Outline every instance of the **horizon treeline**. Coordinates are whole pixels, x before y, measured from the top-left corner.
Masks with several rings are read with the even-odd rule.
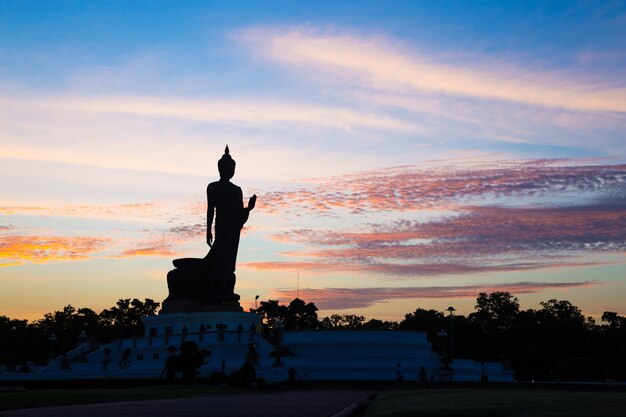
[[[516,380],[626,380],[626,318],[608,310],[602,314],[600,325],[592,317],[585,317],[580,309],[567,300],[551,299],[540,303],[541,308],[522,310],[516,297],[506,291],[478,294],[473,312],[467,315],[448,314],[432,309],[417,308],[399,321],[384,321],[373,318],[368,320],[363,316],[334,314],[319,319],[316,305],[296,298],[287,305],[282,305],[276,300],[262,301],[256,310],[249,309],[262,317],[262,333],[276,344],[280,343],[279,332],[287,330],[330,330],[334,329],[389,330],[416,330],[425,331],[434,351],[438,353],[454,368],[454,358],[465,358],[480,361],[501,361],[515,371]],[[121,337],[141,336],[144,332],[142,317],[157,314],[160,304],[146,297],[143,301],[136,299],[119,299],[115,306],[98,313],[89,308],[76,308],[70,305],[32,322],[0,316],[0,364],[33,362],[44,363],[52,357],[75,348],[80,336],[105,344]]]

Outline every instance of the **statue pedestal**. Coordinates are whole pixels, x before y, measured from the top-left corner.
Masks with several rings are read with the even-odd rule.
[[[233,272],[217,272],[211,268],[211,264],[205,259],[191,258],[175,259],[173,262],[176,269],[170,271],[167,276],[169,295],[163,302],[161,314],[186,313],[209,311],[215,311],[244,312],[239,303],[240,296],[234,292],[236,277]]]
[[[160,311],[160,315],[167,315],[177,313],[211,312],[243,312],[243,308],[238,303],[231,305],[203,305],[201,301],[197,299],[185,299],[171,300],[165,299],[162,304],[162,307]]]
[[[206,331],[214,331],[218,329],[218,325],[226,325],[226,330],[230,332],[235,331],[240,324],[245,332],[249,332],[251,326],[256,326],[260,319],[258,315],[241,311],[225,311],[212,311],[194,312],[186,313],[182,312],[172,313],[161,313],[156,316],[150,316],[142,318],[145,328],[146,337],[151,334],[161,336],[168,334],[182,334],[185,327],[188,333],[198,333],[202,324]]]

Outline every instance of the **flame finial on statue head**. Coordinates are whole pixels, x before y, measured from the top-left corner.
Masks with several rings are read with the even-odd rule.
[[[218,162],[218,168],[221,177],[227,177],[230,179],[234,175],[234,171],[236,163],[235,162],[230,155],[229,147],[226,145],[224,153],[220,160]]]

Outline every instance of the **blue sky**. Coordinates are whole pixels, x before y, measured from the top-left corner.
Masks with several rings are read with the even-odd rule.
[[[235,183],[260,197],[240,249],[237,291],[248,306],[255,295],[290,301],[298,272],[302,294],[320,306],[323,314],[342,312],[396,320],[418,307],[445,309],[451,303],[467,314],[478,291],[511,290],[528,309],[549,298],[567,298],[595,317],[610,309],[623,314],[624,276],[626,152],[626,2],[295,2],[35,1],[0,2],[0,164],[0,314],[32,319],[66,304],[104,309],[123,297],[163,299],[167,294],[165,277],[175,257],[204,255],[204,188],[217,177],[216,162],[228,143],[238,164]]]

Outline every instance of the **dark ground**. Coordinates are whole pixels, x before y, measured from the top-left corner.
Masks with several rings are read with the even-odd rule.
[[[270,393],[234,394],[217,396],[173,399],[134,401],[111,403],[89,404],[14,410],[0,412],[0,416],[31,417],[82,417],[86,416],[99,417],[109,416],[122,417],[126,416],[139,417],[184,417],[188,416],[225,417],[329,417],[355,402],[363,401],[370,392],[361,390],[295,390]]]

